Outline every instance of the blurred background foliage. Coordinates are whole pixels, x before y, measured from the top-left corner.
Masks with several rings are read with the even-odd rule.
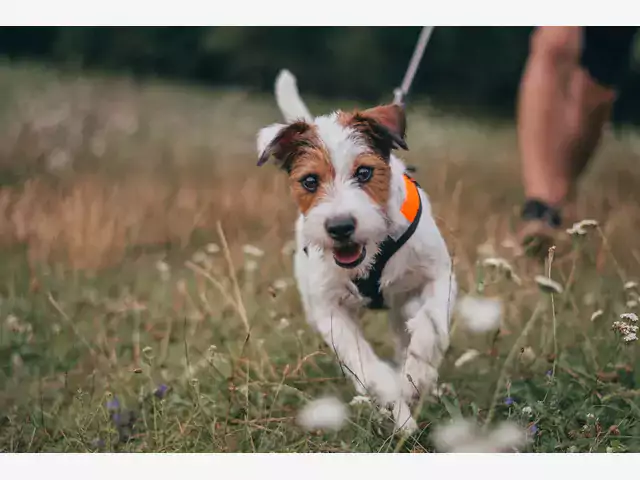
[[[108,71],[143,79],[151,76],[215,86],[232,86],[254,91],[271,91],[275,74],[283,67],[294,72],[306,94],[374,101],[386,100],[401,81],[421,27],[11,27],[0,28],[0,55],[11,61],[35,60],[70,69]],[[531,28],[517,27],[437,27],[434,33],[414,83],[412,94],[429,97],[433,103],[473,109],[481,109],[512,116],[520,75],[526,59]],[[640,37],[632,61],[632,72],[625,82],[614,118],[620,122],[640,123]]]

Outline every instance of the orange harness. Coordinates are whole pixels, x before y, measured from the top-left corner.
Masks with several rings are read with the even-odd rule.
[[[380,282],[383,269],[394,254],[406,243],[416,230],[421,216],[422,208],[422,204],[419,191],[419,186],[415,180],[404,173],[404,178],[406,190],[406,197],[401,208],[401,212],[410,223],[409,227],[398,240],[388,237],[383,241],[371,267],[368,272],[368,276],[357,278],[354,282],[360,294],[365,298],[369,298],[368,308],[377,310],[382,309],[386,309],[383,296],[380,290]]]

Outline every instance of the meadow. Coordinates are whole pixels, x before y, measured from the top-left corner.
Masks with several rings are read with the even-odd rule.
[[[572,254],[540,265],[521,258],[514,248],[513,234],[522,198],[515,130],[511,121],[470,118],[435,109],[427,100],[413,99],[409,107],[406,163],[417,166],[416,178],[427,191],[453,258],[461,293],[501,300],[504,309],[499,329],[478,333],[456,314],[451,345],[442,368],[438,397],[422,403],[418,416],[421,431],[406,440],[392,436],[391,421],[366,402],[348,405],[348,424],[339,431],[303,430],[296,422],[298,412],[310,400],[330,394],[349,404],[356,393],[328,348],[304,321],[292,273],[292,237],[296,213],[284,175],[271,165],[256,168],[255,135],[260,127],[281,119],[272,96],[150,81],[141,83],[122,77],[72,75],[32,65],[1,65],[0,82],[0,452],[433,452],[433,428],[461,415],[488,426],[509,419],[528,432],[527,452],[640,452],[640,401],[638,340],[625,341],[611,326],[625,313],[638,313],[640,265],[640,136],[631,129],[610,130],[580,189],[575,220],[594,219],[598,225],[575,237]],[[384,314],[368,313],[361,324],[376,350],[388,358],[392,353]],[[307,99],[314,114],[358,105],[347,99],[337,102]],[[562,286],[561,293],[544,292],[534,280],[537,274],[552,278]]]

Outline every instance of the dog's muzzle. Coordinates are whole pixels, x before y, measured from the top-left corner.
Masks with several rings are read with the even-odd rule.
[[[361,264],[366,256],[366,250],[364,246],[354,241],[353,236],[355,232],[357,223],[354,217],[350,216],[341,216],[328,219],[325,224],[325,228],[330,238],[334,241],[333,252],[334,260],[339,267],[349,269],[354,268]]]

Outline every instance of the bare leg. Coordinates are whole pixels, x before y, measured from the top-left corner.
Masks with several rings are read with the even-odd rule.
[[[576,180],[586,167],[598,144],[604,124],[608,120],[616,91],[597,84],[580,65],[583,31],[583,27],[539,27],[533,35],[530,55],[521,84],[518,111],[518,134],[520,145],[524,189],[527,199],[536,200],[551,208],[549,218],[526,225],[521,235],[524,245],[528,244],[530,239],[539,235],[542,243],[533,245],[534,249],[545,251],[549,244],[551,227],[560,227],[559,209],[575,194]]]

